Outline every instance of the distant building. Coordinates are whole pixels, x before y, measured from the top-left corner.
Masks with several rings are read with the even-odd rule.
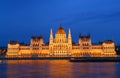
[[[44,41],[43,37],[42,36],[38,37],[35,36],[31,37],[30,45],[28,45],[22,44],[17,41],[9,41],[8,45],[7,54],[8,58],[9,56],[12,57],[10,56],[16,57],[20,56],[21,57],[35,57],[33,56],[42,57],[111,57],[116,56],[115,47],[115,45],[113,41],[111,40],[106,40],[100,43],[96,44],[92,44],[92,42],[90,36],[91,35],[84,36],[80,35],[79,38],[78,43],[74,43],[72,42],[72,38],[70,28],[68,32],[68,38],[67,35],[64,29],[63,30],[61,23],[60,26],[58,30],[57,30],[54,38],[52,30],[51,28],[50,33],[49,43],[45,44]]]

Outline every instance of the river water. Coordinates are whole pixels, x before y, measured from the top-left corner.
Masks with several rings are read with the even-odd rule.
[[[11,60],[7,61],[0,61],[0,78],[120,78],[120,63],[108,62],[77,62],[76,63],[70,62],[67,60]]]

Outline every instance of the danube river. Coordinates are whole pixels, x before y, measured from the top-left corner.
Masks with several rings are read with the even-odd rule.
[[[108,62],[100,62],[102,63],[96,62],[75,62],[77,63],[70,62],[67,60],[15,60],[1,61],[0,59],[0,78],[120,78],[120,63]]]

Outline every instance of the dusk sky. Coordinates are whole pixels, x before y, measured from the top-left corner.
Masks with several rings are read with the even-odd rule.
[[[54,35],[56,31],[59,27],[59,25],[61,22],[63,26],[68,34],[68,28],[72,29],[71,30],[72,36],[73,41],[77,42],[78,40],[79,33],[81,33],[84,35],[88,34],[89,33],[91,34],[91,38],[93,43],[101,41],[107,39],[111,39],[115,41],[115,43],[120,43],[120,0],[0,0],[0,46],[7,46],[8,40],[18,40],[21,42],[29,43],[30,41],[31,36],[36,35],[34,36],[38,36],[41,34],[43,35],[45,42],[48,42],[49,38],[50,28],[54,29],[53,30]]]

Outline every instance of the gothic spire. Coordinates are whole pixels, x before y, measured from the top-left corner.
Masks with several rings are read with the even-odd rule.
[[[52,29],[51,27],[50,34],[50,39],[53,39],[53,36]]]
[[[71,44],[72,44],[72,41],[70,28],[69,27],[68,36],[68,43]]]

